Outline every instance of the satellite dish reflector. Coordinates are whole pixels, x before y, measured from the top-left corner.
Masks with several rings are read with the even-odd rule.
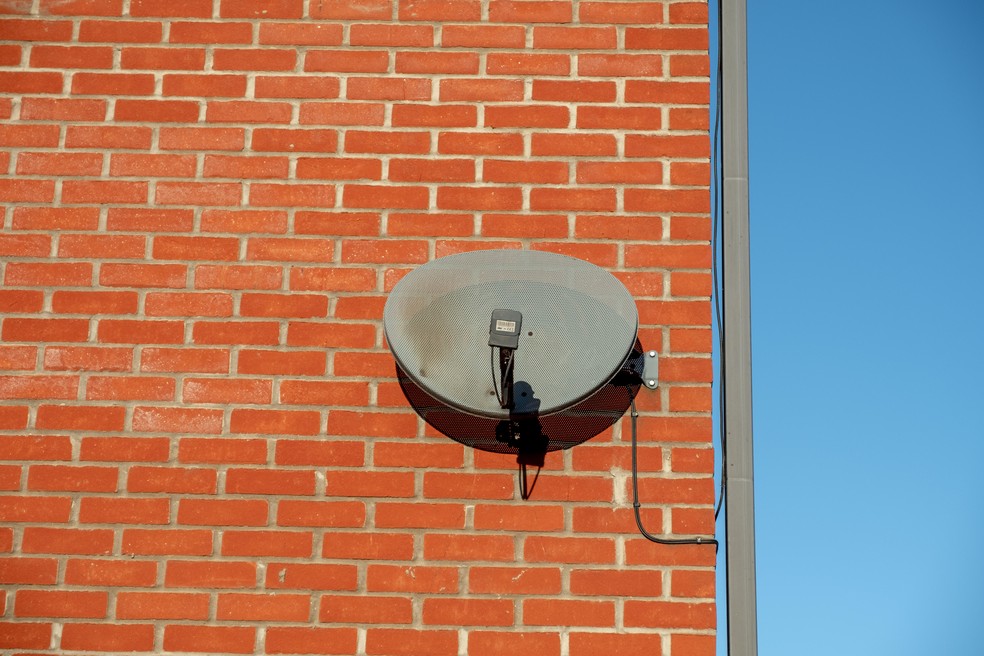
[[[523,455],[569,448],[601,432],[621,417],[639,388],[644,356],[637,341],[638,315],[633,297],[611,273],[582,260],[546,252],[515,250],[483,250],[440,258],[411,271],[396,285],[385,304],[383,322],[386,338],[397,362],[397,376],[410,403],[429,424],[452,439],[482,450]]]

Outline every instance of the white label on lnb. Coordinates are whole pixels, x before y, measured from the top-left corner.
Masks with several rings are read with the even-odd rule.
[[[511,321],[503,320],[499,319],[501,320],[496,320],[496,324],[495,328],[497,332],[505,332],[512,333],[516,331],[516,321]]]

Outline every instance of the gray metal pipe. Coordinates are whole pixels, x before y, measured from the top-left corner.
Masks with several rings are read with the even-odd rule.
[[[725,496],[727,584],[728,652],[732,656],[757,656],[757,615],[756,608],[751,359],[747,81],[747,43],[746,0],[723,0],[721,20],[722,76],[723,188],[722,299],[724,334],[723,370],[724,400],[722,411],[726,443],[726,489]]]

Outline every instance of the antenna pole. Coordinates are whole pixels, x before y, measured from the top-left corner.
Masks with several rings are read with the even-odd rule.
[[[723,377],[726,384],[722,417],[727,445],[726,486],[725,490],[728,630],[728,653],[732,656],[757,656],[757,644],[752,431],[749,215],[747,85],[747,43],[746,0],[722,0],[721,31],[723,97],[722,101],[723,129],[723,261],[722,292],[724,327]]]

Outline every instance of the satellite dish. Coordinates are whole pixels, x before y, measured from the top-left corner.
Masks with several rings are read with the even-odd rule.
[[[383,324],[387,342],[397,362],[397,377],[410,404],[434,428],[456,441],[486,451],[518,454],[521,464],[541,464],[545,452],[569,448],[605,430],[623,415],[641,386],[647,358],[638,341],[638,315],[634,300],[624,286],[609,272],[585,261],[553,253],[519,250],[482,250],[440,258],[411,271],[393,289],[384,308]]]

